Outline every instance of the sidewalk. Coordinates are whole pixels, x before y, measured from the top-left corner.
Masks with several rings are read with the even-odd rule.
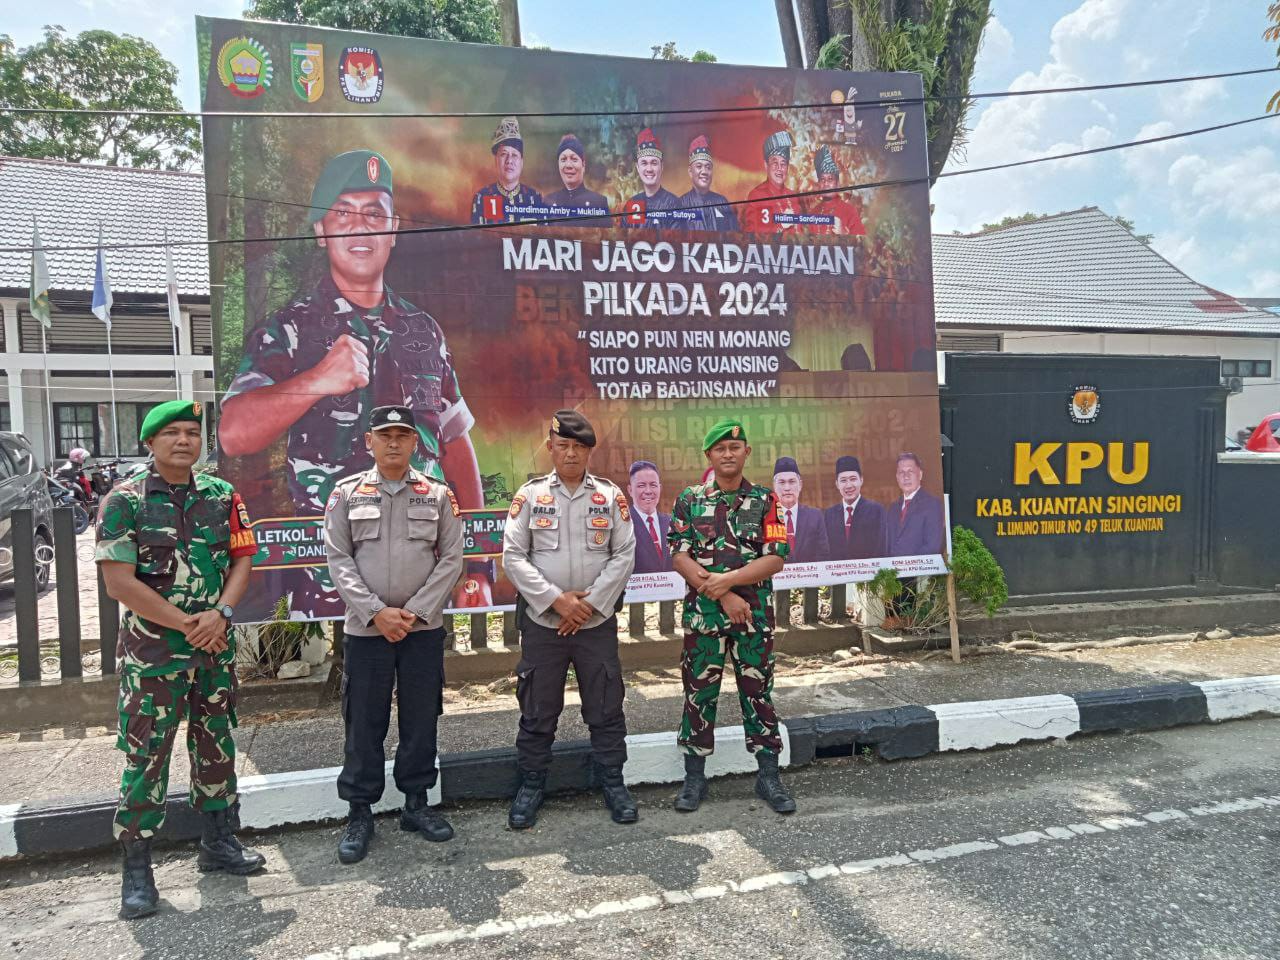
[[[1047,651],[968,654],[959,666],[936,654],[914,653],[891,658],[846,653],[799,660],[780,656],[774,696],[783,720],[928,705],[1034,697],[1198,681],[1280,674],[1280,634],[1070,652]],[[0,735],[0,809],[97,805],[114,800],[121,762],[113,732],[98,726],[75,738],[53,731]],[[241,725],[236,736],[238,773],[247,777],[332,768],[342,763],[342,720],[336,709],[290,713],[272,721]],[[446,712],[440,723],[440,749],[443,756],[511,748],[519,711],[511,689],[489,694],[486,688],[472,686],[446,692]],[[637,672],[628,675],[627,715],[630,734],[664,735],[678,727],[682,702],[678,669]],[[557,739],[564,743],[586,740],[575,690],[569,689]],[[730,670],[720,699],[719,726],[726,728],[742,724]],[[185,795],[188,780],[185,742],[179,736],[171,769],[170,795]],[[393,756],[396,737],[394,715],[387,756]]]

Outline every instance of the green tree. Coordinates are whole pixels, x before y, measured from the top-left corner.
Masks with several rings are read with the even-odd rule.
[[[1015,225],[1033,222],[1047,218],[1051,214],[1039,214],[1032,212],[1027,212],[1023,214],[1007,216],[996,222],[983,223],[979,231],[983,233]],[[1129,232],[1140,242],[1145,245],[1150,245],[1154,238],[1153,234],[1148,233],[1144,234],[1137,233],[1135,222],[1122,216],[1116,215],[1111,218]]]
[[[83,114],[21,113],[0,109],[0,154],[81,162],[105,162],[111,165],[169,169],[186,169],[199,158],[199,123],[194,117],[129,114],[127,110],[182,111],[182,105],[175,92],[179,72],[150,42],[133,36],[92,29],[70,38],[61,26],[45,26],[43,41],[18,49],[9,36],[0,36],[0,108],[84,109],[96,112]]]
[[[245,12],[246,18],[327,26],[346,30],[381,33],[430,39],[492,44],[502,44],[502,20],[498,5],[492,0],[360,0],[252,0]]]
[[[1268,19],[1273,23],[1264,32],[1263,36],[1265,41],[1277,43],[1277,64],[1280,68],[1280,2],[1270,4],[1267,13]],[[1267,112],[1275,112],[1280,113],[1280,90],[1277,90],[1269,100],[1267,106]]]
[[[699,49],[690,57],[686,57],[677,50],[675,41],[668,41],[663,44],[651,46],[652,58],[670,61],[697,62],[708,63],[717,62],[717,56],[705,50]]]
[[[990,0],[795,0],[795,4],[779,0],[777,10],[788,66],[861,71],[908,71],[922,74],[926,103],[930,179],[934,183],[948,159],[962,151],[967,140],[967,118],[973,102],[967,98],[975,61],[990,14]]]

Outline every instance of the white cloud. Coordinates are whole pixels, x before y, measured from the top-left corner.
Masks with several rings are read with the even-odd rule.
[[[1014,41],[1012,35],[996,16],[992,16],[984,31],[979,57],[980,64],[979,68],[1002,64],[1011,58],[1014,50]]]
[[[1210,104],[1227,97],[1227,87],[1222,79],[1215,78],[1174,85],[1162,91],[1159,98],[1163,115],[1174,118],[1181,118],[1198,113]]]
[[[1065,15],[1056,22],[1051,31],[1051,57],[1056,61],[1071,62],[1082,54],[1088,56],[1090,47],[1098,42],[1114,40],[1119,34],[1124,15],[1129,5],[1129,0],[1085,0],[1077,9]]]
[[[1169,166],[1167,183],[1175,193],[1175,202],[1185,215],[1201,220],[1216,213],[1242,224],[1273,223],[1280,218],[1280,165],[1274,152],[1267,146],[1258,146],[1226,158],[1207,159],[1199,154],[1189,154],[1180,157]]]

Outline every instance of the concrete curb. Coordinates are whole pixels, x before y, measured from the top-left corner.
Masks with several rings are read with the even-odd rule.
[[[792,768],[830,757],[849,756],[869,748],[883,759],[914,758],[945,751],[978,750],[1090,733],[1147,730],[1264,715],[1280,716],[1280,675],[1110,689],[1073,694],[902,707],[795,718],[784,723],[782,765]],[[110,846],[115,799],[99,797],[68,805],[0,805],[0,859],[27,858],[89,851]],[[338,767],[240,778],[242,827],[252,829],[333,821],[346,814],[334,788]],[[430,797],[432,803],[510,798],[514,785],[514,748],[448,754],[438,759],[439,780]],[[629,736],[628,784],[678,783],[683,777],[683,763],[672,732]],[[561,794],[593,788],[589,742],[575,741],[555,745],[547,789]],[[753,773],[756,764],[746,750],[742,726],[717,730],[718,751],[707,762],[709,776]],[[201,822],[183,795],[169,795],[162,839],[181,842],[198,836]],[[399,810],[404,798],[391,783],[391,762],[387,763],[388,789],[377,811]]]

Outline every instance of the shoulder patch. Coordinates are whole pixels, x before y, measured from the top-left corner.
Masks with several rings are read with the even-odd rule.
[[[453,516],[456,518],[461,516],[461,511],[453,490],[446,485],[445,490],[450,503]]]
[[[328,512],[334,509],[341,500],[341,492],[339,488],[335,487],[327,500],[325,510]]]
[[[620,512],[620,516],[623,521],[630,521],[629,504],[624,494],[618,493],[615,500]]]
[[[523,493],[518,493],[512,501],[509,512],[510,517],[514,518],[518,516],[523,506],[528,501]]]

